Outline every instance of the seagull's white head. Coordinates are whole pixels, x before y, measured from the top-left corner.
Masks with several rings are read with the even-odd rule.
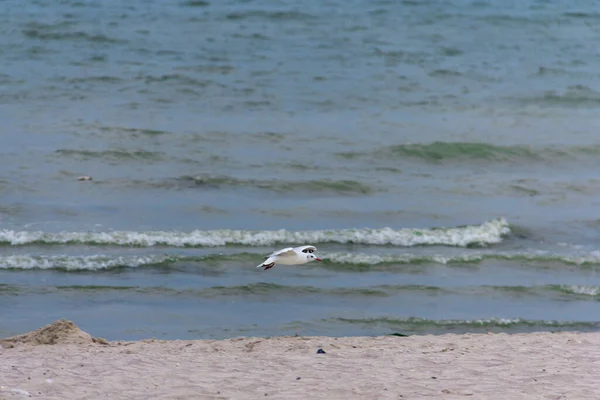
[[[311,253],[310,254],[306,254],[307,261],[305,262],[318,261],[322,261],[322,259]]]

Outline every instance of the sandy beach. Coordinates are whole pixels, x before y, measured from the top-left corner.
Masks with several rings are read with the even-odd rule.
[[[133,342],[109,342],[84,332],[70,321],[61,320],[27,334],[0,340],[0,398],[83,399],[109,398],[114,399],[240,399],[257,398],[284,399],[410,399],[428,398],[529,399],[600,399],[600,333],[576,333],[481,334],[367,337],[301,337],[245,338],[222,340],[165,341],[152,339]]]

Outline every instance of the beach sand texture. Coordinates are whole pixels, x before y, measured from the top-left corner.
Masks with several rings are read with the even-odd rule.
[[[27,334],[1,340],[0,399],[28,398],[57,399],[245,399],[258,398],[281,399],[403,399],[435,398],[520,399],[600,399],[600,333],[563,332],[559,333],[430,335],[403,337],[286,337],[180,341],[146,340],[134,342],[108,342],[83,332],[70,321],[61,320]]]

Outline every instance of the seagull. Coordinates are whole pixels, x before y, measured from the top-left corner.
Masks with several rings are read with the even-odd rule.
[[[257,268],[263,267],[267,270],[275,266],[276,263],[287,265],[295,265],[304,264],[313,261],[322,261],[322,259],[313,254],[317,250],[315,246],[308,245],[293,248],[291,247],[285,248],[274,252],[265,258],[265,261],[256,267]]]

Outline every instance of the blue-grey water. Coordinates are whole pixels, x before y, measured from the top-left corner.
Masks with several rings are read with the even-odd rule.
[[[110,339],[169,338],[220,338],[249,335],[362,335],[466,332],[600,329],[600,8],[591,1],[409,0],[279,0],[173,1],[3,0],[0,19],[0,336],[21,333],[60,318],[71,319],[87,332]],[[298,244],[315,244],[324,262],[297,267],[279,266],[266,272],[255,268],[271,250]]]

